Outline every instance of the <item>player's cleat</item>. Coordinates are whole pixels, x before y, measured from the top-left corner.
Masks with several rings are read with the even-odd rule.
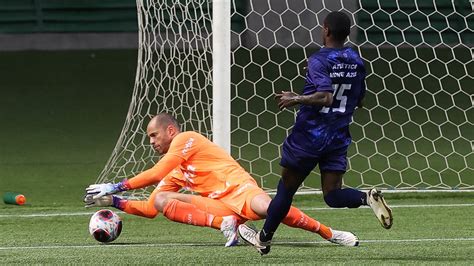
[[[393,221],[392,210],[389,208],[384,199],[382,192],[378,191],[377,189],[373,188],[367,192],[367,203],[372,209],[375,215],[385,229],[390,229],[393,223]]]
[[[238,228],[238,232],[241,238],[247,243],[255,247],[260,254],[263,255],[268,254],[270,251],[270,247],[271,241],[261,241],[260,238],[260,231],[256,231],[256,230],[244,224],[240,224]]]
[[[225,247],[229,247],[234,246],[238,244],[238,235],[237,230],[238,224],[238,220],[235,216],[232,215],[223,217],[223,221],[222,221],[220,230],[224,235],[228,241],[225,243]]]
[[[334,230],[335,229],[330,229],[332,233],[332,237],[327,241],[329,241],[336,244],[346,246],[357,246],[359,245],[359,241],[357,236],[350,232]]]
[[[108,195],[100,197],[96,199],[93,199],[94,195],[95,194],[86,194],[86,196],[84,198],[84,203],[87,205],[84,207],[105,207],[112,206],[113,204],[113,199],[112,195]]]

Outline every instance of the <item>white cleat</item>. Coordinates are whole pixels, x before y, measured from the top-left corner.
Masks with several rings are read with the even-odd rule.
[[[268,254],[270,251],[270,247],[271,241],[260,241],[259,234],[260,236],[260,232],[244,224],[240,224],[238,228],[238,232],[240,236],[244,241],[250,245],[251,245],[256,248],[258,252],[262,255]]]
[[[388,206],[383,197],[383,194],[379,191],[377,189],[373,188],[367,192],[367,203],[372,209],[375,215],[385,229],[390,229],[393,223],[393,220],[392,211]]]
[[[344,246],[357,246],[359,245],[359,241],[357,236],[350,232],[342,231],[335,230],[331,228],[332,236],[328,241],[329,241],[336,244]]]
[[[234,246],[238,244],[238,235],[237,230],[238,224],[238,220],[235,216],[229,215],[231,216],[227,216],[223,217],[223,219],[220,230],[224,235],[227,240],[226,244],[225,242],[225,247],[229,247]]]

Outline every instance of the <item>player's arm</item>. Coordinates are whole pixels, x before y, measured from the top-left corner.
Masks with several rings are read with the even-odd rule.
[[[308,95],[299,95],[293,92],[285,91],[280,94],[276,94],[276,96],[280,110],[299,104],[309,105],[324,106],[331,106],[333,99],[333,93],[328,91],[318,91],[312,94]]]
[[[161,192],[178,192],[182,187],[181,181],[182,179],[182,172],[178,169],[176,169],[160,181],[160,182],[151,194],[148,200],[131,200],[115,195],[106,195],[97,199],[92,199],[92,195],[87,195],[84,199],[85,207],[108,207],[112,206],[129,214],[135,215],[147,218],[154,218],[159,214],[158,210],[154,207],[156,195]]]
[[[284,91],[280,94],[276,94],[276,98],[278,99],[278,105],[280,109],[287,108],[299,104],[318,106],[324,106],[328,107],[332,105],[333,99],[333,94],[332,81],[330,77],[328,67],[323,63],[316,58],[311,57],[308,61],[307,75],[307,80],[314,88],[314,92],[303,95],[299,95],[292,92]]]
[[[113,194],[124,191],[146,187],[160,182],[163,178],[175,168],[181,164],[184,160],[183,158],[178,156],[167,154],[152,168],[145,171],[130,179],[125,179],[118,183],[114,184],[110,183],[104,184],[94,184],[85,189],[88,195],[93,195],[93,199],[97,199],[103,196]]]
[[[127,189],[136,189],[146,187],[158,183],[174,169],[183,163],[184,159],[181,157],[170,154],[167,154],[153,167],[151,169],[147,170],[128,180]]]

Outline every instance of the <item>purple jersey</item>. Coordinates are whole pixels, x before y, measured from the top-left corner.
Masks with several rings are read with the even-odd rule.
[[[349,128],[354,110],[365,94],[365,78],[366,74],[362,59],[353,49],[347,47],[342,49],[324,48],[309,57],[305,84],[303,94],[309,95],[319,91],[333,92],[333,104],[329,107],[306,105],[301,105],[291,134],[287,137],[283,146],[281,165],[285,167],[295,169],[306,175],[318,164],[322,171],[345,171],[347,166],[347,150],[351,142]]]
[[[362,59],[353,49],[346,47],[341,49],[327,48],[323,48],[318,52],[309,57],[305,84],[303,92],[304,95],[309,95],[319,91],[326,91],[333,92],[333,101],[332,106],[328,107],[301,105],[296,119],[295,126],[296,130],[303,129],[306,131],[311,128],[318,129],[336,130],[342,128],[348,127],[352,120],[352,116],[357,104],[361,101],[365,94],[365,78],[366,74]]]

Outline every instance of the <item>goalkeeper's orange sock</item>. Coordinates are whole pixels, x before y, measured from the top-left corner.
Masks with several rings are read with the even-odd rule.
[[[158,213],[158,212],[155,208],[153,202],[147,201],[138,201],[124,200],[121,205],[120,209],[129,214],[137,215],[140,216],[148,218],[155,218]]]
[[[198,226],[202,226],[211,227],[215,228],[212,223],[215,217],[215,216],[207,213],[197,208],[193,205],[189,203],[182,202],[175,199],[171,199],[166,205],[163,210],[163,215],[169,219],[176,222]],[[218,229],[220,228],[220,223]]]
[[[282,222],[286,225],[291,227],[300,228],[308,231],[317,233],[326,240],[332,237],[332,233],[329,227],[328,227],[307,215],[300,210],[295,207],[291,206],[289,211],[287,215]]]

